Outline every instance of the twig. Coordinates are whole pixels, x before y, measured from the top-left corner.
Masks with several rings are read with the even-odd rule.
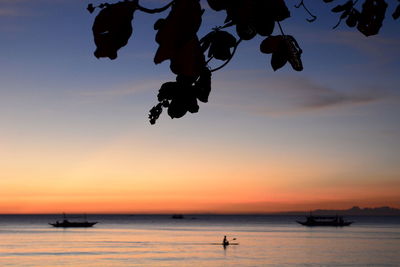
[[[336,29],[340,24],[342,20],[348,16],[354,8],[355,5],[357,4],[358,0],[355,0],[350,10],[348,10],[348,13],[347,15],[343,17],[343,13],[344,15],[347,11],[344,11],[339,19],[339,21],[337,23],[332,29]]]
[[[277,23],[279,27],[281,34],[281,35],[285,36],[285,34],[283,30],[279,21],[277,21]]]
[[[235,23],[231,21],[232,22],[229,22],[219,28],[222,29],[227,28],[232,26],[236,24]]]
[[[212,29],[212,30],[216,31],[226,28],[230,27],[236,24],[233,22],[229,22],[227,23],[222,26],[217,26],[213,28]]]
[[[137,2],[137,9],[146,13],[151,14],[160,13],[166,10],[171,6],[173,5],[175,1],[174,0],[170,2],[170,3],[163,7],[154,9],[150,9],[140,6],[139,2],[138,4]]]
[[[208,65],[208,64],[214,57],[215,56],[211,56],[206,62],[206,65]]]
[[[312,22],[313,22],[318,18],[313,14],[311,13],[309,9],[308,9],[304,3],[304,0],[301,0],[301,2],[299,4],[294,6],[296,8],[300,8],[302,6],[305,10],[311,17],[311,18],[306,19],[307,21],[311,23]]]

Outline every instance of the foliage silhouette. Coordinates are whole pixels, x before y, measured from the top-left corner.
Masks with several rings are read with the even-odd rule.
[[[301,59],[302,50],[294,37],[285,34],[280,23],[291,16],[285,0],[207,0],[208,4],[215,12],[226,12],[226,18],[223,25],[217,27],[200,39],[197,35],[202,23],[202,16],[204,12],[199,0],[174,0],[163,7],[156,9],[149,9],[140,5],[138,0],[126,0],[115,3],[104,3],[97,6],[89,3],[87,10],[92,13],[99,9],[92,28],[96,48],[94,55],[98,58],[107,57],[111,59],[116,59],[118,50],[126,45],[133,32],[132,23],[134,13],[139,11],[151,14],[160,13],[166,10],[170,9],[168,16],[157,20],[154,25],[156,32],[155,40],[159,46],[155,54],[154,63],[158,64],[166,60],[170,60],[170,69],[176,76],[176,81],[165,82],[158,91],[158,104],[151,109],[149,115],[150,124],[155,124],[165,107],[168,111],[168,115],[172,118],[180,118],[188,112],[195,113],[199,110],[198,101],[207,103],[211,88],[211,74],[227,65],[234,55],[239,44],[243,41],[250,40],[257,35],[267,37],[260,43],[260,52],[271,55],[271,65],[274,72],[289,63],[295,71],[303,71],[303,65]],[[322,0],[326,3],[338,3],[330,11],[339,14],[339,20],[333,28],[337,28],[344,19],[348,27],[356,27],[358,31],[367,36],[378,34],[386,15],[388,5],[385,0],[347,0]],[[302,8],[311,16],[306,21],[313,22],[318,18],[310,12],[303,0],[293,7]],[[220,67],[213,69],[208,68],[208,62],[215,60],[225,61]],[[393,19],[397,20],[400,16],[400,0],[398,0],[397,6],[392,14]],[[234,27],[238,38],[223,29]],[[279,26],[279,35],[272,35],[276,26]]]

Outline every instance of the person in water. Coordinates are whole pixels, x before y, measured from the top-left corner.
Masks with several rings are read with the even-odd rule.
[[[222,246],[228,246],[229,245],[229,241],[227,239],[225,234],[222,244],[224,245]]]

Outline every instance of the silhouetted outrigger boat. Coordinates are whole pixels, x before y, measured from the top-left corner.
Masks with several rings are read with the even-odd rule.
[[[64,219],[60,222],[61,221],[57,221],[54,223],[48,223],[51,225],[55,227],[61,227],[65,228],[74,227],[91,227],[97,223],[98,222],[88,222],[86,219],[86,214],[85,217],[85,221],[73,222],[67,220],[65,214],[63,214]]]
[[[306,217],[306,221],[295,221],[298,223],[305,226],[334,226],[338,227],[347,226],[351,225],[354,222],[348,221],[344,221],[343,217],[341,216],[314,216],[310,215]]]
[[[181,214],[175,214],[170,217],[173,219],[184,219],[184,216]]]

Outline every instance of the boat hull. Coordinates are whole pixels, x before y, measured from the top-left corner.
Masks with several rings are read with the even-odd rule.
[[[222,243],[210,243],[210,245],[220,245],[224,246],[235,245],[239,245],[239,243],[233,243],[225,244],[225,245]]]
[[[348,226],[352,224],[354,222],[345,222],[341,223],[331,222],[307,222],[295,221],[298,223],[302,225],[311,227],[316,226],[328,226],[339,227]]]
[[[85,227],[90,227],[94,226],[97,222],[70,222],[66,223],[48,223],[54,227],[68,228]]]

